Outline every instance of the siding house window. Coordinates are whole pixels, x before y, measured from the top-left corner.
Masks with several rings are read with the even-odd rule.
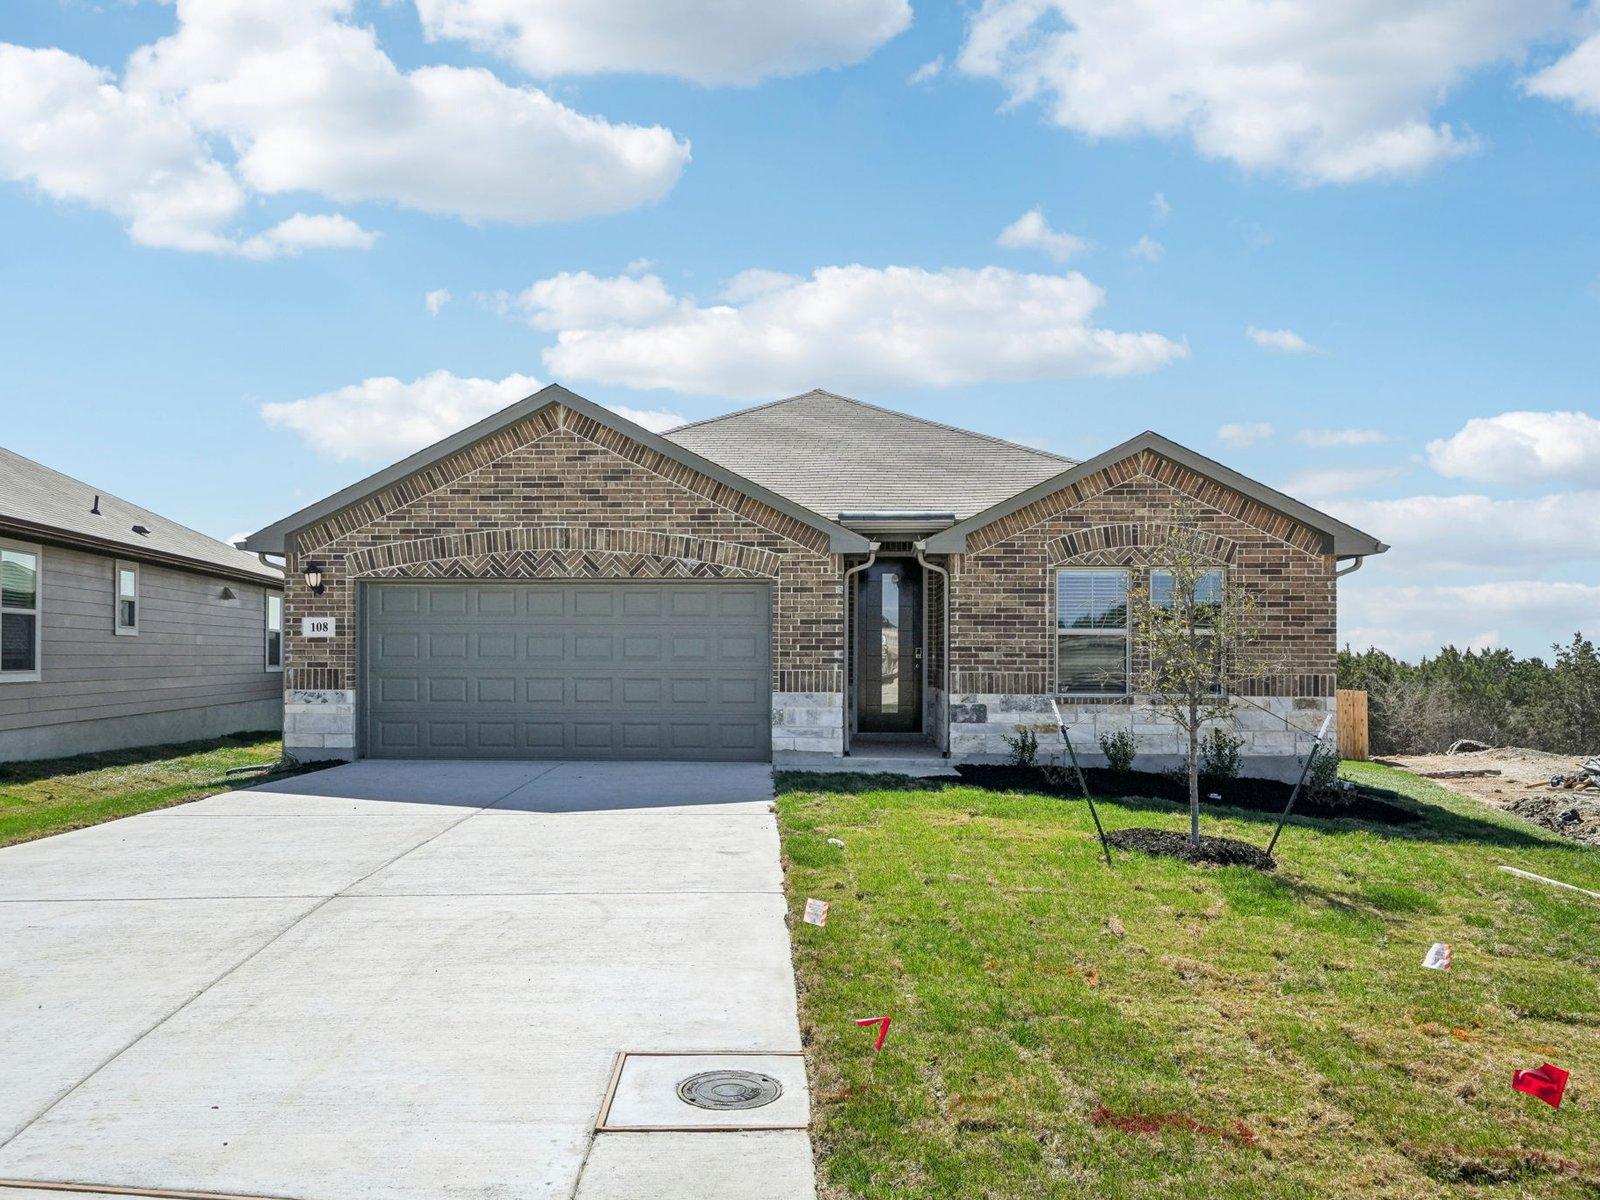
[[[0,544],[0,682],[35,680],[39,678],[40,634],[40,552],[38,548],[11,543]]]
[[[1057,573],[1057,689],[1059,693],[1087,695],[1125,695],[1129,688],[1128,572],[1117,570],[1062,570]]]
[[[115,615],[115,632],[120,635],[133,635],[138,633],[139,600],[139,571],[136,564],[125,562],[117,562],[115,569],[117,591]]]
[[[265,669],[269,671],[281,671],[283,667],[283,597],[269,592],[266,596],[265,661]]]

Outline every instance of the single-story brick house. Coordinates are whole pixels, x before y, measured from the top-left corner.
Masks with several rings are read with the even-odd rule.
[[[28,760],[277,729],[282,719],[282,572],[241,551],[11,451],[0,448],[0,761]]]
[[[1083,463],[818,391],[655,434],[555,385],[249,537],[242,548],[287,556],[286,752],[302,757],[738,759],[817,765],[899,740],[964,759],[1000,756],[1017,723],[1048,724],[1051,697],[1062,699],[1077,747],[1094,748],[1097,731],[1145,721],[1149,712],[1126,694],[1130,633],[1081,616],[1113,611],[1182,497],[1196,505],[1218,565],[1255,589],[1274,660],[1287,665],[1238,711],[1248,768],[1282,774],[1335,703],[1336,577],[1388,547],[1364,533],[1150,432]],[[1176,749],[1167,730],[1149,727],[1145,751]]]

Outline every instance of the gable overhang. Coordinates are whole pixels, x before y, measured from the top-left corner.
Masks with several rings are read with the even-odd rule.
[[[1390,547],[1360,530],[1149,430],[1107,451],[1058,474],[927,539],[922,545],[927,553],[965,553],[968,535],[1136,454],[1149,451],[1168,459],[1324,535],[1324,551],[1340,559],[1359,558],[1383,553]]]
[[[554,383],[530,396],[334,494],[249,535],[238,547],[253,553],[286,554],[292,534],[332,516],[485,439],[552,406],[559,405],[592,420],[688,468],[736,490],[828,536],[831,553],[866,553],[870,540],[673,443],[635,423]]]
[[[876,539],[887,537],[898,538],[922,538],[955,524],[955,514],[946,512],[903,511],[860,511],[838,513],[838,523],[855,531]]]

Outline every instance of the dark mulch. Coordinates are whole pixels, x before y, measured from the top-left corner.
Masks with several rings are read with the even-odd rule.
[[[1399,794],[1372,789],[1315,791],[1303,787],[1295,805],[1295,815],[1327,819],[1350,818],[1386,824],[1409,824],[1423,819],[1423,813],[1382,798]],[[959,764],[954,768],[967,783],[993,790],[1023,790],[1070,797],[1081,796],[1072,768],[1021,767],[993,764]],[[1085,768],[1083,775],[1096,798],[1141,797],[1167,801],[1188,808],[1187,778],[1164,773],[1133,771],[1119,773],[1103,768]],[[1211,804],[1204,797],[1214,792],[1222,796],[1217,806],[1276,813],[1283,811],[1294,785],[1266,779],[1239,778],[1230,780],[1201,780],[1202,806]]]
[[[1202,836],[1198,847],[1191,846],[1187,833],[1136,827],[1110,832],[1106,838],[1108,843],[1121,849],[1136,850],[1151,854],[1173,857],[1189,863],[1209,863],[1226,866],[1239,865],[1267,871],[1275,869],[1276,861],[1262,849],[1233,838]]]

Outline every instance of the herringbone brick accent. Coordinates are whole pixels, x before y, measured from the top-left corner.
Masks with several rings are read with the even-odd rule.
[[[287,688],[355,688],[356,583],[387,578],[481,579],[767,579],[773,584],[773,690],[837,690],[844,649],[840,565],[821,531],[558,405],[545,410],[296,534],[286,584]],[[336,616],[338,637],[309,641],[297,636],[301,617],[311,615]],[[325,593],[311,596],[301,580],[302,564],[313,558],[323,566]]]

